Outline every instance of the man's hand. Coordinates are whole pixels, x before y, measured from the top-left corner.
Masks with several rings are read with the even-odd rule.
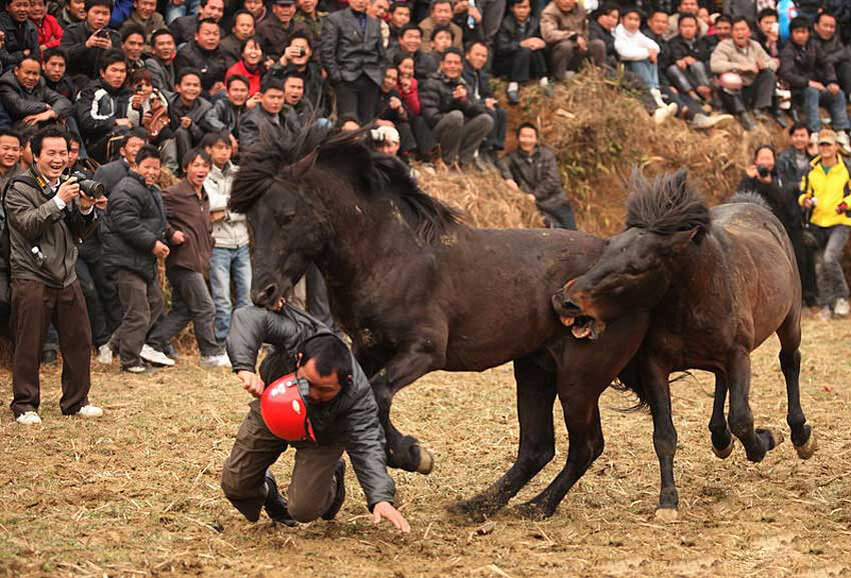
[[[186,239],[185,234],[181,231],[175,231],[173,235],[171,240],[174,244],[178,245],[182,245]]]
[[[81,191],[80,196],[79,194],[80,208],[81,212],[89,212],[96,203],[96,199],[87,195]]]
[[[690,66],[696,63],[696,59],[695,58],[690,56],[685,56],[684,60],[687,66]]]
[[[241,381],[244,389],[256,398],[260,398],[265,388],[265,385],[260,377],[256,373],[244,370],[237,372],[237,375]]]
[[[95,205],[98,209],[102,210],[106,210],[108,203],[108,199],[106,196],[102,195],[95,200]]]
[[[835,83],[830,83],[827,85],[827,89],[831,95],[835,95],[839,92],[840,88],[838,84],[834,82]]]
[[[92,48],[97,47],[107,49],[111,48],[112,44],[108,36],[104,37],[99,36],[99,31],[96,31],[86,40],[85,45],[88,48]]]
[[[167,245],[158,240],[153,247],[152,252],[156,257],[165,259],[169,256],[170,251]]]
[[[140,109],[142,105],[142,97],[141,93],[135,93],[131,98],[130,103],[132,108],[136,109]]]
[[[485,104],[486,108],[491,109],[495,109],[496,103],[497,103],[496,99],[492,98],[485,98]]]
[[[650,49],[649,52],[649,56],[648,58],[651,63],[656,63],[658,57],[659,51],[654,49]]]
[[[189,128],[192,123],[192,119],[191,118],[187,116],[182,116],[184,117],[180,117],[180,127],[185,129]]]
[[[519,186],[515,180],[513,179],[506,179],[505,182],[509,187],[510,188],[515,191],[520,191]]]
[[[56,112],[52,108],[48,108],[48,109],[40,113],[35,114],[26,116],[22,119],[25,124],[29,125],[36,124],[49,120],[58,116]]]
[[[460,101],[465,101],[467,98],[467,90],[464,85],[458,84],[454,89],[452,93],[453,98]]]
[[[250,110],[254,108],[261,100],[261,95],[258,91],[248,99],[245,104],[247,109]]]
[[[410,525],[400,512],[393,507],[389,502],[378,502],[373,509],[373,523],[377,525],[380,523],[382,518],[391,522],[397,529],[406,534],[410,532]]]
[[[822,91],[825,89],[824,85],[819,82],[811,80],[808,82],[808,86],[812,88],[816,88],[817,90]]]
[[[399,98],[395,96],[391,96],[389,100],[389,108],[392,110],[396,110],[402,107],[402,103],[400,99]]]
[[[210,220],[214,223],[224,219],[227,213],[223,210],[220,211],[211,211],[210,216]]]
[[[844,201],[838,205],[836,209],[836,213],[838,214],[842,214],[848,211],[848,206]]]
[[[813,198],[811,197],[805,197],[802,204],[804,209],[809,209],[815,206],[815,202]]]
[[[683,59],[677,60],[675,63],[677,67],[681,70],[686,70],[687,66],[686,60],[684,57]]]
[[[119,118],[115,120],[116,125],[119,126],[127,128],[132,128],[132,122],[127,118]]]
[[[217,94],[226,92],[226,87],[223,81],[216,81],[211,87],[208,93],[212,96]]]
[[[79,196],[80,192],[80,187],[75,177],[72,177],[61,184],[56,194],[66,205],[71,203],[73,199]]]

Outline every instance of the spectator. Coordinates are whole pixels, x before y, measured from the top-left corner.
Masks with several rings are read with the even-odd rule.
[[[323,74],[321,66],[314,57],[313,46],[308,34],[301,32],[297,32],[291,37],[289,45],[282,56],[279,62],[286,65],[287,70],[298,72],[303,77],[305,84],[305,98],[315,110],[322,111],[327,115],[331,113],[332,103]]]
[[[81,135],[86,143],[89,155],[101,164],[111,160],[114,148],[109,143],[124,130],[131,128],[131,121],[127,118],[130,104],[130,91],[125,81],[127,77],[125,56],[118,50],[108,50],[101,59],[100,79],[92,82],[81,92],[76,104],[76,115],[79,121]]]
[[[481,39],[489,46],[494,46],[494,43],[506,13],[506,0],[478,0],[476,6],[481,15],[481,21],[479,25],[481,29]],[[508,2],[509,6],[512,3]]]
[[[243,4],[243,8],[251,12],[255,19],[255,28],[270,17],[269,11],[268,11],[264,0],[245,0]]]
[[[832,130],[821,130],[818,137],[819,154],[811,163],[811,169],[802,182],[798,203],[807,211],[812,211],[809,219],[817,241],[822,265],[817,267],[819,299],[823,308],[820,315],[823,319],[830,319],[834,314],[841,317],[847,316],[849,312],[849,288],[840,262],[851,232],[851,197],[848,193],[849,172],[845,163],[838,154],[837,138]]]
[[[379,22],[383,48],[387,49],[389,43],[390,31],[389,26],[386,20],[387,13],[389,6],[388,0],[368,0],[366,14],[371,18]],[[458,0],[457,6],[466,0]]]
[[[0,61],[4,72],[22,61],[24,57],[32,56],[39,60],[40,54],[38,31],[36,26],[29,18],[30,5],[29,0],[5,0],[4,10],[0,11],[0,30],[4,35],[0,57]]]
[[[546,95],[551,96],[552,90],[549,84],[545,52],[546,44],[540,36],[540,26],[537,18],[531,15],[530,0],[511,0],[510,5],[510,14],[506,15],[497,33],[495,43],[494,74],[508,78],[507,96],[509,104],[514,105],[519,103],[519,86],[533,79],[540,79],[540,84]]]
[[[365,125],[372,120],[377,105],[379,89],[383,80],[384,51],[379,23],[365,13],[367,0],[349,0],[349,7],[328,16],[324,24],[321,51],[321,61],[335,90],[338,115],[342,117],[349,115],[356,115],[361,125]]]
[[[284,107],[284,81],[279,77],[270,75],[263,82],[259,104],[242,116],[238,129],[238,142],[243,151],[262,142],[281,142],[286,140],[292,132],[292,127],[287,125],[287,119],[281,113]]]
[[[605,44],[606,50],[606,67],[616,70],[619,66],[619,58],[615,46],[615,42],[614,31],[620,21],[620,10],[616,4],[604,4],[592,14],[589,23],[588,41],[599,40]],[[661,60],[661,51],[660,56],[659,60]]]
[[[124,22],[128,19],[133,9],[134,0],[114,0],[114,4],[109,24],[110,28],[117,30],[119,30]]]
[[[485,107],[471,103],[469,90],[461,76],[463,68],[463,56],[458,49],[451,47],[444,53],[440,71],[429,78],[421,99],[423,114],[441,147],[444,163],[451,167],[457,167],[458,163],[465,168],[473,163],[475,153],[493,129],[493,118]]]
[[[810,41],[809,23],[805,18],[797,17],[790,22],[790,42],[782,49],[779,77],[788,84],[792,91],[793,102],[803,106],[805,110],[806,123],[811,133],[818,132],[821,124],[819,106],[823,104],[830,108],[831,119],[831,128],[837,132],[837,140],[843,148],[849,148],[849,138],[845,132],[851,127],[848,120],[846,96],[839,86],[832,62],[821,52],[815,42]]]
[[[49,8],[50,13],[56,17],[57,21],[62,28],[66,31],[71,25],[85,21],[86,15],[85,0],[65,0],[64,5],[54,4],[59,8],[55,13]],[[53,6],[52,2],[49,6]]]
[[[659,71],[657,63],[660,50],[659,45],[640,31],[641,17],[637,9],[631,8],[626,8],[621,17],[621,24],[616,27],[614,32],[615,40],[615,48],[620,58],[624,63],[627,69],[638,75],[650,90],[660,107],[663,106],[659,89]]]
[[[745,18],[737,18],[732,26],[732,38],[720,42],[712,53],[710,60],[711,73],[719,75],[721,88],[720,95],[726,109],[739,117],[741,123],[745,130],[754,130],[754,120],[749,111],[754,110],[758,119],[766,119],[766,114],[771,108],[777,65],[757,42],[750,39],[750,25]],[[724,73],[733,73],[732,77]]]
[[[389,29],[390,35],[388,48],[398,44],[401,31],[404,27],[411,23],[411,5],[402,1],[396,1],[391,4],[390,9]]]
[[[573,210],[562,187],[558,165],[555,155],[551,149],[539,144],[537,127],[529,123],[522,123],[517,130],[518,147],[499,162],[500,173],[512,189],[525,192],[543,214],[548,226],[576,230],[576,225]]]
[[[398,60],[397,66],[399,78],[397,87],[406,110],[409,124],[413,133],[420,159],[427,162],[431,161],[432,154],[435,146],[434,137],[425,119],[422,115],[421,104],[419,92],[419,82],[414,75],[414,61],[412,56],[403,54]]]
[[[455,0],[453,6],[453,15],[452,22],[456,24],[462,31],[461,43],[464,47],[468,47],[472,42],[483,41],[484,35],[482,28],[482,15],[478,8],[473,5],[469,0]]]
[[[0,100],[14,123],[23,122],[27,124],[39,124],[59,119],[63,119],[70,114],[72,107],[69,100],[47,87],[45,82],[40,73],[41,66],[37,58],[28,56],[15,65],[14,69],[7,72],[0,77]]]
[[[767,8],[760,11],[757,18],[757,29],[755,38],[770,57],[779,60],[780,54],[780,39],[778,17],[776,10]]]
[[[430,12],[430,16],[419,23],[419,27],[422,32],[422,41],[425,45],[423,49],[426,52],[431,52],[430,43],[432,39],[434,29],[439,26],[449,26],[453,39],[453,46],[459,50],[463,50],[463,32],[459,26],[452,21],[453,13],[453,3],[449,0],[432,0]]]
[[[198,22],[198,28],[193,40],[183,45],[178,51],[175,61],[175,67],[179,76],[181,71],[187,68],[193,68],[200,73],[201,84],[205,95],[213,96],[224,91],[224,84],[225,74],[228,69],[227,59],[219,47],[220,39],[220,27],[214,20],[205,19]]]
[[[19,163],[22,150],[20,133],[10,130],[0,131],[0,191],[4,190],[7,183],[15,176],[22,172]],[[4,234],[2,225],[0,227],[0,238]],[[5,213],[1,213],[3,217],[2,222],[5,223]],[[3,211],[2,203],[0,203],[0,212]],[[8,262],[6,265],[8,270]]]
[[[237,142],[236,138],[239,134],[240,121],[243,116],[260,102],[261,92],[256,93],[249,99],[249,80],[239,75],[230,75],[227,79],[227,98],[217,100],[205,117],[204,124],[212,132],[217,133],[226,130],[232,135],[232,146],[236,146]]]
[[[133,92],[128,117],[133,127],[142,129],[148,141],[156,147],[160,152],[161,163],[173,173],[177,173],[179,165],[177,157],[176,137],[170,126],[169,103],[165,95],[153,86],[153,77],[149,69],[142,69],[135,72],[131,79],[131,87]]]
[[[314,111],[309,102],[304,99],[304,80],[297,72],[291,71],[284,76],[284,105],[282,113],[286,119],[286,125],[296,133],[300,132],[314,121]],[[330,122],[322,118],[317,118],[314,122],[323,123]]]
[[[697,18],[698,26],[697,37],[702,38],[708,34],[708,26],[704,21],[699,18],[699,7],[698,0],[681,0],[675,13],[671,14],[668,24],[668,30],[665,36],[665,40],[670,40],[677,35],[679,30],[678,21],[681,14],[690,14]],[[754,4],[754,0],[740,0],[742,1]],[[752,16],[748,21],[755,21]],[[729,14],[726,10],[724,14]]]
[[[810,41],[815,44],[818,51],[834,70],[840,87],[846,96],[851,96],[851,58],[847,46],[843,44],[837,31],[837,20],[831,13],[821,12],[818,17],[813,27],[814,33]]]
[[[118,148],[119,158],[102,165],[95,171],[93,179],[103,184],[109,196],[115,190],[117,186],[129,173],[135,161],[135,157],[141,148],[147,144],[144,132],[138,128],[130,131],[123,137]]]
[[[169,27],[172,31],[174,35],[175,41],[178,47],[189,42],[196,37],[199,23],[203,20],[211,20],[220,25],[222,19],[224,14],[224,0],[200,0],[200,8],[197,13],[190,12],[186,15],[180,17],[169,23]],[[220,29],[220,36],[224,35],[224,31]],[[196,66],[201,63],[195,63]]]
[[[169,112],[171,120],[171,127],[174,131],[177,145],[178,159],[182,168],[186,165],[185,156],[189,151],[199,145],[204,135],[202,121],[207,113],[213,108],[210,102],[201,97],[201,73],[195,68],[183,68],[178,75],[176,90],[178,94],[169,102]]]
[[[540,25],[542,36],[550,51],[550,70],[555,79],[560,81],[565,79],[567,70],[574,71],[579,69],[583,57],[588,56],[595,65],[602,67],[605,63],[605,43],[597,40],[589,42],[587,17],[584,8],[574,0],[552,0],[541,13]]]
[[[454,40],[453,31],[447,26],[436,26],[432,32],[430,44],[431,54],[437,61],[440,61],[445,50],[453,46]]]
[[[400,55],[409,55],[413,58],[415,67],[415,78],[421,83],[425,82],[431,75],[438,71],[438,63],[434,55],[424,50],[422,46],[422,30],[414,24],[407,24],[400,31],[399,42],[399,46],[390,52],[390,56],[394,61],[398,61]]]
[[[152,56],[146,59],[145,65],[152,73],[154,86],[164,93],[169,98],[175,93],[176,73],[174,62],[176,55],[176,44],[174,35],[168,29],[159,29],[153,33],[151,38],[152,50]]]
[[[399,131],[394,127],[387,125],[382,125],[370,131],[373,148],[378,152],[391,156],[396,156],[400,153],[401,139]]]
[[[37,28],[39,48],[42,54],[49,48],[58,47],[60,43],[64,30],[59,24],[55,17],[47,13],[44,0],[30,0],[30,5],[29,18]]]
[[[63,49],[57,47],[46,50],[42,55],[42,76],[45,81],[46,87],[58,93],[70,101],[74,100],[77,90],[74,84],[66,74],[67,64],[67,57]]]
[[[166,0],[165,21],[169,26],[178,19],[185,16],[197,13],[199,6],[199,0]]]
[[[322,23],[327,16],[327,12],[317,10],[317,0],[297,0],[298,11],[295,17],[296,22],[309,32],[312,42],[318,42],[321,37]]]
[[[177,242],[184,238],[182,234],[178,234],[169,226],[160,192],[156,184],[162,168],[156,148],[146,145],[140,149],[134,160],[134,167],[115,189],[108,204],[107,216],[110,226],[104,242],[104,261],[116,272],[118,289],[123,315],[121,322],[112,339],[112,344],[119,352],[122,371],[138,374],[148,371],[143,360],[159,365],[174,366],[174,361],[144,343],[146,335],[163,311],[163,302],[158,275],[157,259],[169,256],[169,242]]]
[[[221,40],[220,47],[228,62],[231,66],[242,58],[242,47],[245,40],[255,36],[256,32],[254,16],[247,10],[241,9],[234,14],[233,23],[230,35]]]
[[[291,37],[295,32],[306,30],[302,26],[294,21],[296,9],[296,0],[274,0],[272,7],[273,16],[257,25],[257,35],[262,39],[264,54],[276,61],[280,58]]]
[[[397,135],[404,135],[397,139],[401,145],[396,149],[400,149],[404,157],[417,151],[417,143],[410,125],[408,111],[404,105],[401,95],[398,90],[399,71],[394,67],[388,67],[385,71],[385,77],[381,89],[376,123],[384,127],[393,129]]]
[[[86,19],[67,28],[62,37],[60,47],[64,49],[68,57],[67,68],[70,75],[82,74],[91,79],[95,79],[102,68],[101,61],[107,51],[113,48],[121,48],[121,38],[117,32],[107,28],[110,18],[113,4],[111,0],[86,0]]]
[[[233,150],[229,133],[209,134],[205,139],[205,149],[213,164],[205,182],[210,201],[210,218],[213,224],[213,237],[214,243],[210,264],[210,288],[215,307],[215,336],[218,343],[223,346],[229,332],[232,310],[250,305],[251,263],[248,229],[244,215],[231,212],[227,208],[234,177],[238,168],[231,162]]]
[[[732,38],[732,19],[724,14],[716,18],[713,29],[713,33],[704,37],[703,40],[710,51],[714,51],[715,47],[723,40],[727,40]]]
[[[171,311],[155,324],[149,335],[149,342],[154,350],[162,352],[171,339],[180,333],[191,320],[194,325],[194,333],[201,355],[201,367],[230,367],[230,363],[216,339],[214,330],[215,308],[204,277],[208,267],[213,247],[208,195],[204,183],[211,168],[210,156],[201,149],[192,149],[183,159],[183,168],[186,176],[180,183],[166,190],[163,195],[168,223],[175,232],[170,238],[175,245],[167,255],[166,273],[173,291]]]
[[[142,28],[146,43],[150,41],[152,34],[156,31],[165,27],[165,21],[162,15],[156,11],[157,5],[156,0],[133,0],[133,9],[131,13],[121,26],[120,32],[123,34],[126,29],[135,25]]]
[[[48,324],[52,322],[57,327],[63,360],[61,410],[64,415],[99,417],[104,411],[89,403],[91,336],[85,301],[76,276],[77,240],[89,234],[96,225],[93,209],[94,200],[80,193],[80,186],[74,178],[60,181],[67,164],[68,144],[64,132],[50,126],[34,135],[30,142],[34,163],[28,172],[13,179],[6,190],[5,206],[11,246],[12,320],[16,343],[12,369],[13,400],[11,406],[17,422],[23,425],[41,424],[38,412],[40,399],[39,356]]]
[[[689,95],[693,100],[701,100],[708,103],[713,99],[713,92],[710,83],[708,72],[704,63],[709,60],[710,54],[697,37],[697,20],[692,14],[682,14],[678,21],[679,34],[670,41],[668,55],[670,62],[665,69],[670,81],[681,93]]]
[[[261,43],[258,37],[251,36],[243,41],[240,60],[231,66],[226,72],[225,79],[229,78],[234,75],[241,76],[249,81],[249,95],[252,96],[259,92],[262,79],[266,71]]]
[[[472,43],[468,48],[462,76],[468,88],[468,97],[473,104],[483,105],[492,118],[493,122],[493,129],[481,146],[479,158],[489,164],[496,165],[499,159],[499,152],[504,149],[507,124],[507,114],[505,110],[499,107],[490,87],[490,77],[486,70],[488,61],[488,47],[481,41]]]
[[[128,78],[132,76],[136,71],[145,69],[146,65],[143,59],[146,40],[144,29],[136,25],[131,25],[122,28],[121,36],[122,40],[122,51],[124,52],[127,62]]]

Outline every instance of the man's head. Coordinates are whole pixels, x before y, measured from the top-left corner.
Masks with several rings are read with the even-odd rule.
[[[31,91],[38,85],[41,75],[41,66],[38,60],[33,56],[25,56],[14,68],[14,74],[19,84],[27,90]]]
[[[132,62],[138,61],[142,58],[145,46],[145,31],[138,25],[131,23],[124,27],[121,34],[122,42],[122,49],[128,60]]]
[[[836,18],[831,12],[820,12],[814,25],[814,30],[821,39],[826,41],[831,39],[836,32],[837,25]]]
[[[39,23],[43,20],[46,13],[45,0],[30,0],[30,8],[28,16],[31,21]]]
[[[837,158],[837,154],[839,149],[835,132],[829,129],[822,129],[818,134],[818,146],[819,154],[823,161],[835,162]]]
[[[318,0],[297,0],[297,7],[299,11],[306,15],[314,15],[316,11]]]
[[[608,31],[612,31],[616,27],[619,20],[619,7],[615,4],[609,4],[607,3],[599,8],[596,13],[596,21],[602,28]]]
[[[451,79],[456,79],[460,78],[463,68],[463,56],[460,50],[451,46],[443,53],[440,65],[441,69],[446,76]]]
[[[474,70],[479,71],[483,69],[487,63],[488,59],[488,47],[484,42],[478,41],[474,41],[469,46],[466,53],[466,60]]]
[[[198,21],[207,19],[212,20],[217,23],[221,20],[224,14],[224,0],[200,0],[200,7],[198,13]]]
[[[683,13],[687,13],[697,15],[699,7],[698,0],[680,0],[680,3],[678,7],[678,12]]]
[[[697,17],[692,14],[685,13],[680,15],[678,22],[678,33],[684,40],[691,41],[697,37],[698,27]]]
[[[306,67],[313,55],[311,41],[309,37],[305,32],[297,31],[290,38],[289,47],[299,49],[300,56],[293,57],[290,60],[293,65],[299,68]]]
[[[761,32],[767,37],[777,37],[778,33],[778,13],[773,8],[765,8],[758,13],[757,18],[757,24]]]
[[[790,139],[789,141],[791,146],[796,150],[800,152],[806,151],[810,142],[810,132],[806,124],[799,122],[793,125],[789,130]]]
[[[145,21],[150,19],[156,10],[157,4],[156,0],[134,0],[133,6],[136,14],[140,20]]]
[[[42,73],[46,79],[52,82],[58,82],[65,73],[67,66],[67,56],[63,49],[55,46],[44,51],[42,55],[43,65]]]
[[[368,0],[349,0],[348,4],[350,8],[354,11],[359,13],[363,13],[366,11]]]
[[[732,19],[724,14],[715,19],[714,27],[715,35],[719,40],[719,41],[728,39],[732,37]]]
[[[278,114],[283,109],[285,94],[283,81],[281,78],[271,75],[267,75],[261,86],[261,95],[260,104],[265,111],[270,114]]]
[[[259,18],[264,15],[266,7],[264,0],[244,0],[243,7],[254,15],[255,19]]]
[[[199,47],[204,50],[214,50],[219,47],[220,39],[220,29],[218,23],[211,19],[203,19],[198,22],[195,36],[195,40]]]
[[[249,96],[250,86],[249,81],[242,75],[235,74],[228,77],[226,81],[226,92],[228,100],[235,106],[242,107],[246,102]]]
[[[422,42],[422,31],[416,24],[407,24],[400,31],[399,40],[400,46],[407,52],[413,53],[420,49]]]
[[[68,141],[65,132],[58,127],[52,126],[40,130],[33,135],[30,141],[30,147],[35,165],[40,174],[50,181],[57,179],[66,169],[68,154]]]
[[[454,39],[453,32],[449,26],[444,26],[440,25],[435,27],[432,33],[431,44],[433,52],[440,54],[453,45]]]
[[[370,16],[379,20],[384,20],[387,14],[389,8],[389,4],[388,0],[368,0],[367,13]]]
[[[776,156],[773,146],[766,144],[764,144],[757,147],[754,154],[754,166],[761,167],[767,168],[770,172],[774,170],[776,161]]]
[[[517,131],[517,139],[519,148],[527,153],[533,152],[538,142],[538,131],[536,126],[531,123],[526,122],[518,126]]]
[[[630,7],[624,8],[621,18],[621,22],[624,28],[625,29],[630,32],[635,32],[639,30],[641,22],[641,14],[636,8]]]
[[[0,130],[0,171],[4,174],[16,166],[20,160],[22,150],[21,141],[21,136],[17,132],[10,130]]]
[[[30,4],[29,0],[9,0],[6,4],[5,10],[14,22],[24,22],[29,18]]]
[[[232,32],[235,38],[242,41],[249,37],[253,36],[255,32],[255,18],[252,13],[244,9],[241,9],[235,13],[233,21]]]
[[[127,65],[125,55],[121,50],[115,49],[107,49],[104,53],[100,61],[99,72],[102,82],[108,87],[116,90],[122,87],[126,80],[127,76]]]
[[[112,0],[85,0],[86,20],[90,29],[96,31],[105,28],[108,24],[112,14],[113,6]]]
[[[173,33],[168,30],[163,28],[156,31],[152,34],[151,43],[155,57],[163,62],[169,62],[176,56],[176,43]]]
[[[86,17],[86,13],[85,0],[65,0],[64,8],[73,22],[78,22],[83,21]]]
[[[201,145],[206,152],[210,157],[212,164],[220,169],[224,168],[230,161],[232,157],[233,151],[230,133],[227,130],[216,133],[208,133],[202,140]]]
[[[400,136],[398,130],[392,126],[382,125],[370,131],[374,149],[379,152],[391,156],[396,156],[400,148]]]
[[[296,9],[295,0],[276,0],[272,5],[272,10],[274,14],[283,25],[288,25],[295,15]]]
[[[287,105],[294,106],[298,105],[301,101],[304,95],[304,78],[298,74],[289,74],[284,81],[284,100]]]
[[[398,69],[392,66],[388,66],[385,70],[384,78],[381,89],[384,93],[388,93],[396,89],[398,81],[398,77],[399,73]]]
[[[146,144],[145,131],[137,129],[130,132],[123,138],[119,149],[119,153],[124,160],[131,166],[135,163],[136,153]]]
[[[577,0],[555,0],[557,8],[563,12],[572,12],[576,5]]]
[[[740,47],[745,47],[750,42],[751,30],[750,25],[747,19],[743,17],[739,17],[734,20],[732,24],[731,33],[732,38],[735,44]]]
[[[792,19],[789,26],[790,28],[790,39],[792,43],[798,46],[802,46],[806,45],[809,39],[809,21],[807,18],[798,16]]]
[[[201,83],[201,76],[198,70],[191,68],[183,68],[180,72],[176,80],[175,88],[182,100],[186,103],[192,103],[200,96],[202,88]]]
[[[138,150],[134,159],[133,170],[141,176],[149,187],[155,185],[159,178],[161,170],[161,160],[159,152],[156,147],[149,145],[144,145]]]
[[[435,25],[448,25],[452,19],[453,13],[453,8],[450,0],[433,0],[431,7],[431,17]]]
[[[319,335],[307,340],[298,355],[298,367],[296,374],[298,378],[305,379],[310,383],[308,398],[308,403],[326,403],[332,401],[343,389],[351,384],[353,372],[351,354],[345,344],[339,339],[331,335]]]
[[[187,181],[196,189],[200,189],[211,169],[211,160],[209,155],[200,147],[188,151],[183,160],[183,167]]]
[[[390,7],[390,23],[398,29],[400,29],[411,21],[411,8],[409,4],[401,2],[394,2]]]
[[[649,30],[659,38],[668,32],[669,15],[661,10],[654,10],[651,14],[647,21]]]
[[[69,132],[67,133],[67,138],[69,145],[69,149],[68,158],[66,166],[67,170],[72,170],[79,159],[81,145],[79,137],[74,134]]]

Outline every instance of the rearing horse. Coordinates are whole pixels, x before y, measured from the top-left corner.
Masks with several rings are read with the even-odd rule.
[[[246,214],[255,245],[252,298],[256,305],[274,308],[313,261],[326,279],[332,312],[352,338],[356,356],[371,379],[387,441],[389,465],[428,474],[434,462],[414,437],[403,436],[389,420],[393,395],[431,370],[481,371],[513,360],[517,388],[520,446],[516,463],[486,491],[456,507],[462,513],[488,514],[501,507],[553,458],[555,449],[552,408],[557,394],[562,404],[570,440],[567,464],[550,486],[521,509],[525,514],[550,516],[566,493],[604,449],[597,399],[630,360],[642,341],[649,317],[643,313],[618,320],[596,342],[574,339],[551,309],[550,296],[568,280],[587,270],[601,253],[604,241],[590,235],[560,230],[492,230],[471,228],[460,223],[455,212],[419,189],[406,166],[397,159],[369,151],[359,133],[332,135],[326,130],[312,126],[292,143],[269,143],[244,161],[233,186],[230,209]]]

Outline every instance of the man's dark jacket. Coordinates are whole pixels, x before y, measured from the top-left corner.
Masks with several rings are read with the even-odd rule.
[[[150,283],[156,276],[157,259],[152,252],[157,240],[168,245],[168,239],[173,231],[168,224],[164,206],[159,190],[155,187],[148,187],[141,176],[132,171],[112,190],[107,207],[105,225],[100,233],[103,240],[103,261],[105,266],[112,271],[123,269],[137,274]]]
[[[204,91],[209,91],[215,82],[224,80],[228,67],[226,55],[219,47],[214,50],[204,50],[193,40],[180,47],[174,60],[175,71],[178,75],[183,68],[193,68],[201,72],[201,84]]]
[[[241,117],[248,112],[245,105],[237,107],[226,98],[219,98],[207,112],[201,122],[201,128],[206,132],[219,132],[226,130],[237,137]]]
[[[165,190],[162,195],[168,222],[173,229],[180,231],[185,235],[184,244],[171,246],[166,262],[167,268],[180,267],[202,274],[206,272],[213,248],[212,225],[209,218],[209,198],[203,187],[200,199],[188,180],[184,179],[180,183]]]
[[[64,49],[68,57],[67,62],[67,75],[83,74],[92,79],[99,79],[99,62],[106,49],[98,47],[86,47],[85,43],[94,32],[89,26],[86,20],[68,27],[63,34],[60,47]],[[102,30],[107,32],[113,48],[121,49],[121,39],[119,34],[114,30],[106,28]]]
[[[564,195],[557,161],[555,155],[551,149],[541,146],[537,146],[532,155],[528,155],[520,149],[516,149],[500,160],[499,167],[500,171],[504,179],[513,179],[524,192],[534,194],[537,205],[546,207],[554,203],[561,203],[564,199]]]
[[[843,44],[838,31],[828,40],[823,40],[817,33],[812,32],[810,38],[810,42],[815,44],[819,54],[828,62],[836,68],[841,64],[851,62],[851,54],[849,54],[848,48]]]
[[[0,13],[0,29],[5,33],[5,37],[0,55],[3,70],[7,70],[21,62],[24,57],[23,51],[26,49],[30,50],[30,55],[40,60],[40,46],[38,40],[38,31],[35,25],[28,19],[20,24],[13,20],[11,16],[3,9]]]
[[[792,90],[803,90],[807,88],[809,81],[818,81],[825,85],[837,82],[836,72],[833,64],[823,57],[814,42],[810,41],[802,47],[790,41],[781,51],[780,58],[779,77],[787,82]]]
[[[111,194],[122,180],[130,174],[130,168],[128,162],[123,158],[119,158],[99,166],[94,174],[93,179],[103,184],[106,190],[106,196],[111,197]]]
[[[340,394],[329,403],[307,404],[307,411],[319,446],[341,446],[345,448],[364,493],[370,510],[378,503],[384,501],[393,503],[395,499],[395,484],[386,471],[385,436],[378,419],[378,408],[367,377],[352,354],[353,378],[351,384],[346,384]],[[288,371],[296,370],[295,357],[309,338],[319,335],[333,335],[323,324],[298,309],[286,305],[279,314],[253,306],[239,308],[234,313],[227,341],[227,350],[235,372],[244,371],[255,372],[258,351],[264,342],[270,343],[279,351],[293,358]],[[267,384],[282,376],[268,373],[272,364],[263,363],[259,374]],[[287,442],[295,448],[317,447],[313,442]],[[254,411],[259,403],[255,400],[252,404]]]
[[[240,151],[264,142],[286,142],[295,131],[295,127],[290,127],[284,110],[277,115],[277,123],[274,115],[265,110],[259,104],[242,116],[240,120],[238,140],[240,144]]]
[[[49,105],[57,114],[60,119],[66,117],[71,112],[72,106],[70,101],[46,86],[44,78],[40,77],[36,86],[30,91],[21,85],[14,73],[14,69],[0,76],[0,100],[14,123],[28,116],[41,113],[47,110]]]
[[[76,103],[76,114],[81,134],[88,144],[95,143],[108,136],[118,127],[116,120],[122,118],[126,118],[130,104],[131,93],[126,84],[117,90],[98,80],[89,84],[80,94]]]
[[[676,61],[690,56],[701,62],[708,62],[711,55],[711,52],[706,44],[699,39],[696,38],[690,43],[678,35],[671,39],[668,44],[669,54],[668,53],[669,64],[675,64]]]
[[[453,98],[453,92],[456,86],[466,84],[463,78],[450,79],[441,71],[430,76],[420,95],[421,103],[421,113],[432,129],[438,124],[445,114],[454,110],[461,110],[468,119],[488,111],[485,107],[473,102],[472,91],[468,89],[468,97],[464,102]]]
[[[539,21],[537,17],[530,16],[525,23],[525,28],[521,29],[521,25],[513,15],[508,13],[502,21],[495,39],[495,52],[497,57],[508,57],[514,54],[520,47],[520,42],[529,38],[541,38]]]
[[[385,57],[380,24],[375,18],[366,17],[365,27],[362,31],[357,14],[350,8],[333,13],[326,18],[323,24],[320,54],[322,64],[325,68],[331,81],[335,83],[343,81],[352,83],[364,74],[380,87],[383,81]]]
[[[256,26],[256,34],[260,37],[264,55],[275,60],[279,60],[285,49],[289,44],[291,36],[297,32],[302,32],[309,35],[309,30],[294,19],[285,27],[277,17],[273,15]]]

